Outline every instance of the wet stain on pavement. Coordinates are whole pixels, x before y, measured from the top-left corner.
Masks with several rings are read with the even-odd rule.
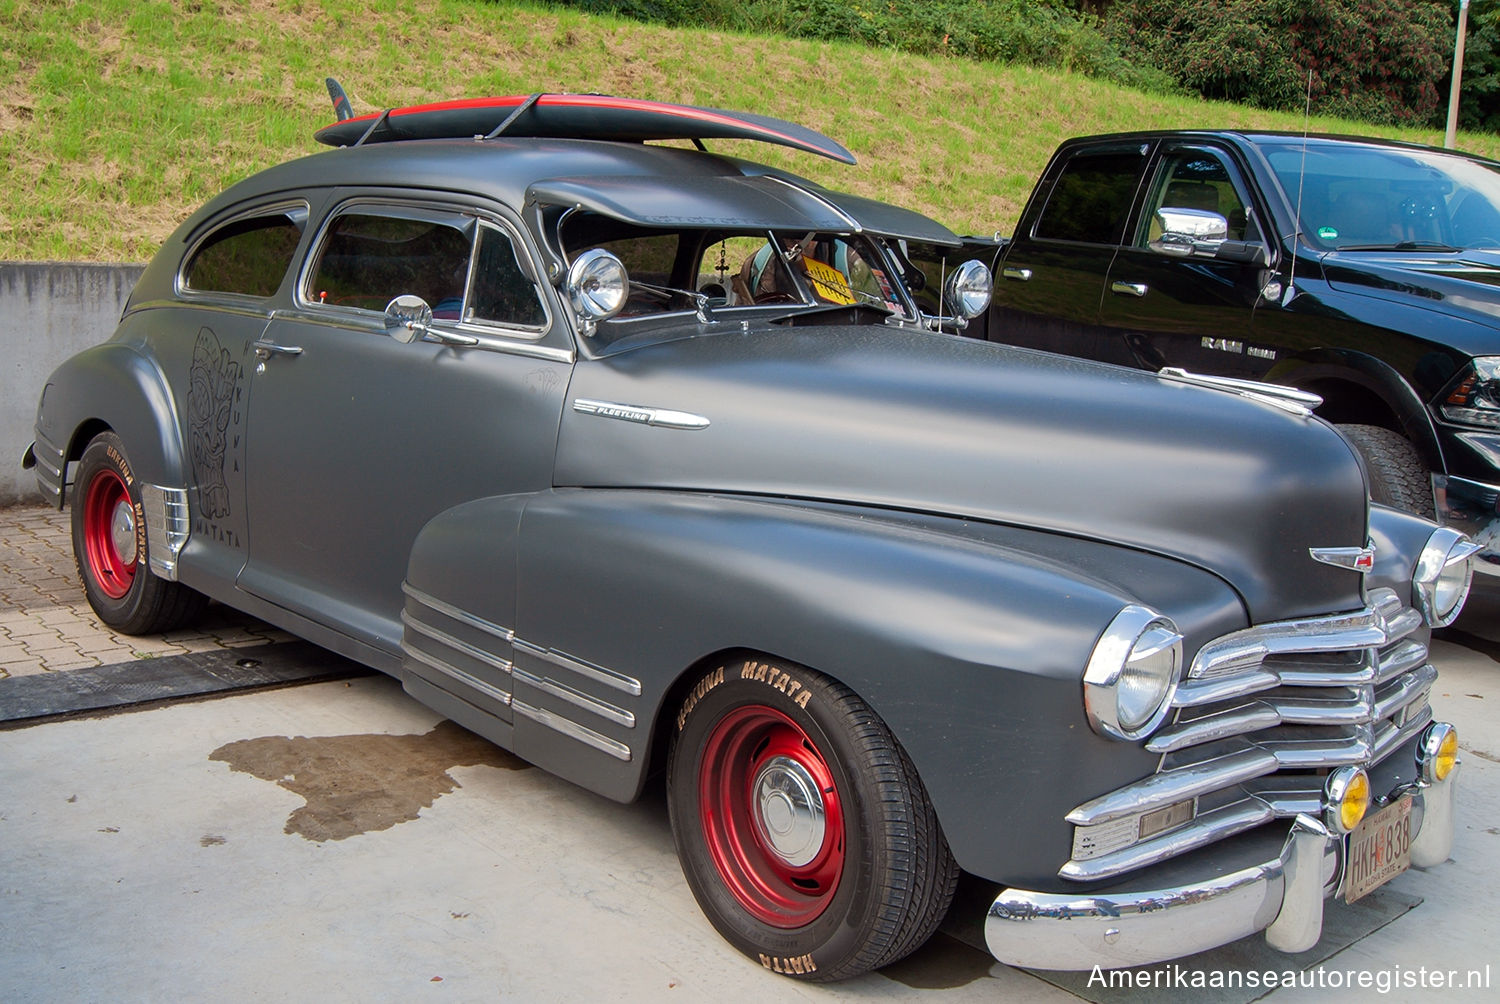
[[[524,769],[531,765],[446,719],[423,735],[386,735],[376,734],[310,737],[271,736],[230,742],[212,752],[209,759],[228,764],[231,769],[269,781],[303,797],[307,803],[289,816],[283,831],[318,843],[381,830],[418,818],[419,811],[459,786],[448,772],[452,767],[486,765],[506,769]]]

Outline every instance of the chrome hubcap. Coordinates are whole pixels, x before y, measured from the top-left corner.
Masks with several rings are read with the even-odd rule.
[[[754,781],[755,823],[767,847],[790,866],[800,867],[814,860],[822,846],[825,833],[825,807],[821,793],[811,774],[796,760],[785,756],[775,756],[766,762]]]
[[[133,508],[128,500],[122,500],[117,503],[111,516],[110,535],[112,546],[122,563],[129,565],[135,562],[137,555],[136,527]]]

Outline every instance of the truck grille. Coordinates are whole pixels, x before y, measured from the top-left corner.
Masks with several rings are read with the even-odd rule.
[[[1066,818],[1076,826],[1072,858],[1058,872],[1064,878],[1088,882],[1123,874],[1279,819],[1306,813],[1321,818],[1326,774],[1337,766],[1377,764],[1433,719],[1427,699],[1437,674],[1428,660],[1428,635],[1422,616],[1387,588],[1370,591],[1368,607],[1358,612],[1254,626],[1214,640],[1201,649],[1173,697],[1174,717],[1145,747],[1163,756],[1157,774],[1078,806]]]

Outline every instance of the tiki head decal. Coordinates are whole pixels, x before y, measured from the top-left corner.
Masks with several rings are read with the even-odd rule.
[[[229,426],[235,390],[241,371],[241,364],[232,358],[208,327],[199,330],[192,357],[188,405],[190,446],[194,476],[200,490],[204,516],[215,519],[223,518],[230,513],[229,493],[225,478],[225,468]]]

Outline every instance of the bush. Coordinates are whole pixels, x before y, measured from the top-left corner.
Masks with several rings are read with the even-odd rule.
[[[1454,21],[1447,5],[1429,0],[1324,0],[1318,3],[1283,0],[1122,0],[1110,6],[1104,25],[1105,34],[1133,61],[1161,67],[1182,85],[1207,97],[1281,110],[1302,108],[1309,91],[1314,112],[1384,124],[1429,125],[1441,122],[1440,85],[1447,77]]]
[[[1064,0],[779,0],[559,0],[567,6],[597,13],[608,13],[667,25],[708,27],[826,41],[846,41],[926,55],[948,55],[984,61],[1013,62],[1064,68],[1138,88],[1160,91],[1177,89],[1170,77],[1147,64],[1132,65],[1102,33],[1097,19]]]

